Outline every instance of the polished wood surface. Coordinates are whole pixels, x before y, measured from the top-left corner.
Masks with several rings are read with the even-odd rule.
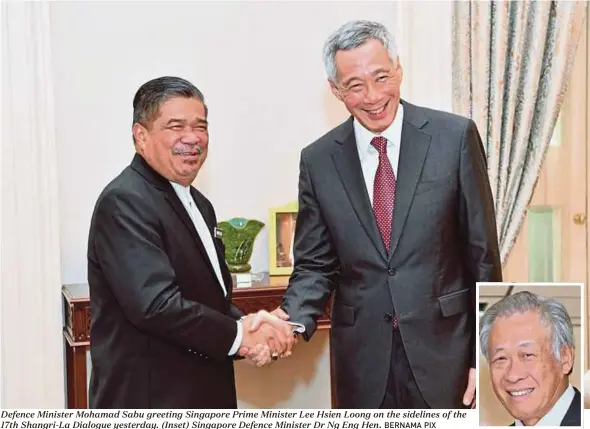
[[[88,407],[87,396],[87,354],[90,344],[90,305],[88,284],[70,284],[62,286],[62,293],[65,319],[63,333],[66,350],[67,382],[67,408],[80,409]],[[251,286],[234,286],[233,293],[233,302],[243,313],[248,314],[263,309],[270,311],[278,306],[288,285],[289,276],[269,276],[265,273],[254,279]],[[318,323],[318,329],[330,329],[330,305],[328,305],[326,312],[320,319]]]

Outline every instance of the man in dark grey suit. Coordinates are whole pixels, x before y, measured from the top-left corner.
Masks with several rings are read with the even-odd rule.
[[[556,299],[543,297],[528,291],[523,291],[503,298],[487,309],[480,321],[480,345],[482,353],[488,360],[493,390],[499,400],[509,413],[516,419],[512,426],[581,426],[581,394],[569,381],[569,376],[573,371],[575,359],[575,339],[572,321],[564,305]]]
[[[344,25],[328,39],[323,53],[332,93],[342,102],[353,116],[301,151],[299,205],[294,247],[294,271],[280,309],[273,314],[305,326],[304,338],[309,339],[316,329],[316,322],[333,294],[331,345],[338,408],[458,408],[475,404],[475,281],[502,281],[492,196],[488,180],[484,152],[475,124],[469,119],[399,101],[402,71],[393,39],[381,24],[357,20]]]

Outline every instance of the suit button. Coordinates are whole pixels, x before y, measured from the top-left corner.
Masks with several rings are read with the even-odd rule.
[[[393,315],[389,313],[386,313],[383,318],[387,323],[391,323],[393,320]]]
[[[391,276],[395,276],[397,272],[395,268],[391,268],[391,266],[388,270],[388,274]]]

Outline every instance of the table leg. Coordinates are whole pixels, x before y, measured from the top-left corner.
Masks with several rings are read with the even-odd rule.
[[[68,395],[68,408],[77,409],[83,409],[88,407],[87,400],[87,377],[86,358],[87,346],[72,346],[66,345],[66,352],[67,375]]]

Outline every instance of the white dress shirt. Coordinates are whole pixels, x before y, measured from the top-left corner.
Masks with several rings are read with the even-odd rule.
[[[207,255],[208,256],[217,278],[225,296],[227,296],[227,290],[221,272],[220,265],[213,239],[208,227],[190,192],[190,187],[186,187],[174,182],[170,182],[172,186],[190,217],[205,248]],[[242,323],[237,320],[237,333],[236,338],[228,354],[233,356],[237,352],[242,341],[243,333]]]
[[[570,384],[549,412],[540,419],[535,426],[560,426],[562,421],[566,414],[575,396],[575,392],[573,388]],[[524,426],[521,420],[515,420],[515,426]]]
[[[365,183],[371,203],[373,203],[373,190],[375,177],[379,163],[379,154],[376,148],[371,145],[372,138],[381,136],[387,139],[387,154],[397,181],[398,173],[398,167],[401,144],[401,138],[403,119],[403,107],[400,102],[394,120],[387,129],[383,131],[380,135],[375,134],[367,129],[355,118],[353,124],[356,142]]]

